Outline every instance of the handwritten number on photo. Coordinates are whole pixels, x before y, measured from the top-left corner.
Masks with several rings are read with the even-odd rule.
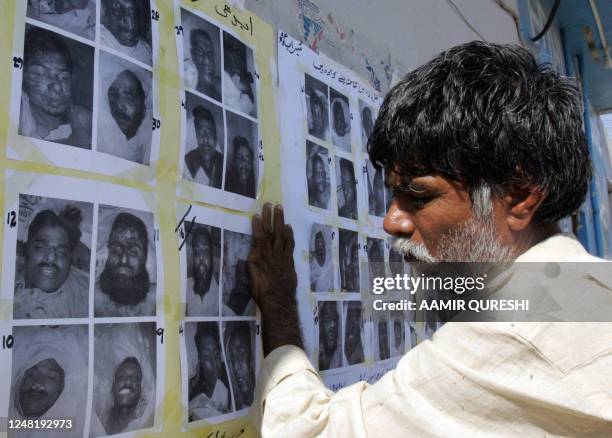
[[[5,349],[12,349],[12,348],[14,344],[14,339],[12,335],[10,334],[8,335],[3,335],[2,338],[2,348]]]
[[[10,228],[14,228],[17,224],[16,217],[16,212],[13,210],[7,214],[7,224]]]

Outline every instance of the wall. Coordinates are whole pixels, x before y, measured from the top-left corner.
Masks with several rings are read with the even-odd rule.
[[[519,41],[517,27],[511,15],[500,7],[495,0],[387,0],[383,2],[374,2],[366,0],[241,0],[247,8],[278,28],[314,47],[355,71],[383,93],[406,72],[420,65],[450,46],[480,38],[460,17],[460,12],[482,36],[489,41],[515,43]],[[516,0],[503,0],[505,5],[513,11],[517,11]]]

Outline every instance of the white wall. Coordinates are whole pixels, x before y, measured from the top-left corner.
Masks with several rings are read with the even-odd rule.
[[[386,91],[394,80],[408,71],[425,62],[441,51],[454,45],[480,38],[463,21],[448,0],[380,0],[375,2],[371,0],[245,0],[245,7],[273,25],[310,44],[314,41],[315,30],[321,27],[322,39],[316,46],[324,53],[353,69],[371,82],[379,81],[381,91]],[[515,43],[519,42],[518,31],[512,17],[493,0],[453,0],[453,2],[477,31],[488,41]],[[516,12],[516,0],[503,0],[508,7]],[[309,35],[304,38],[309,22],[311,30]],[[373,70],[368,71],[366,59]]]

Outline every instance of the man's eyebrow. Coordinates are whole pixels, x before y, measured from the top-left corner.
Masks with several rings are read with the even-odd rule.
[[[427,191],[427,187],[417,183],[410,181],[406,181],[406,178],[398,177],[394,180],[387,174],[385,177],[384,183],[385,187],[405,192],[417,193],[422,193]]]

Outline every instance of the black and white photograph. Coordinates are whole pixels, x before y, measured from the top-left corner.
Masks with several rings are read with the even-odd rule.
[[[90,40],[95,40],[96,12],[96,0],[72,0],[68,1],[52,0],[27,0],[27,17],[40,21],[55,27]]]
[[[90,436],[94,437],[110,435],[132,431],[136,431],[153,427],[156,403],[156,368],[157,363],[156,350],[156,322],[141,322],[134,323],[96,324],[94,328],[94,366],[92,408],[90,426]]]
[[[349,103],[348,98],[334,89],[330,87],[331,119],[332,143],[337,147],[349,152],[351,151],[351,123]]]
[[[329,120],[329,109],[328,86],[322,82],[306,74],[305,77],[305,92],[307,112],[308,133],[317,138],[324,141],[330,141]]]
[[[384,191],[384,180],[382,168],[375,168],[373,164],[370,160],[366,160],[367,179],[368,199],[368,206],[369,214],[380,217],[384,217],[386,212],[385,208]]]
[[[19,198],[19,207],[15,267],[13,309],[13,319],[23,319],[82,318],[88,316],[89,306],[89,277],[91,254],[93,219],[93,205],[89,203],[31,195],[21,194]]]
[[[186,91],[187,132],[186,137],[184,163],[183,177],[198,184],[220,189],[222,184],[224,150],[225,152],[225,135],[222,109],[213,103]]]
[[[373,339],[373,343],[375,355],[375,360],[380,361],[390,359],[389,326],[389,311],[375,311],[376,318],[374,322]]]
[[[100,204],[98,212],[98,222],[96,260],[96,281],[94,293],[94,313],[96,317],[152,316],[156,314],[157,267],[155,246],[153,241],[154,229],[153,213],[143,211]]]
[[[392,313],[391,323],[392,325],[391,329],[392,335],[391,342],[390,357],[397,357],[403,355],[405,350],[405,331],[403,314],[396,314]]]
[[[220,31],[218,27],[200,17],[181,8],[181,25],[183,29],[183,61],[185,86],[195,90],[217,101],[221,102],[221,60]]]
[[[339,253],[340,275],[340,287],[343,292],[360,292],[359,249],[358,233],[354,231],[343,229],[339,229]]]
[[[100,43],[106,47],[128,56],[146,65],[152,65],[152,41],[150,0],[100,0],[101,6],[100,29]]]
[[[252,236],[242,233],[225,230],[223,230],[223,310],[222,314],[225,316],[255,316],[255,303],[251,296],[247,258],[250,250],[252,240]]]
[[[306,154],[307,158],[306,167],[307,184],[309,205],[323,209],[330,209],[331,188],[330,181],[330,155],[327,149],[312,142],[307,140],[306,143]]]
[[[227,368],[227,361],[224,355],[221,340],[219,323],[215,321],[208,321],[204,322],[189,322],[185,324],[185,340],[189,367],[188,374],[188,421],[191,422],[219,416],[231,412],[232,408],[232,399]]]
[[[221,230],[216,227],[195,223],[187,237],[185,245],[186,251],[186,316],[219,316],[219,298],[221,243]]]
[[[368,290],[371,291],[372,289],[374,278],[380,278],[385,277],[384,248],[384,241],[383,239],[368,237],[366,242],[368,263],[369,281]]]
[[[255,356],[256,358],[255,335],[255,323],[246,321],[232,321],[223,323],[223,330],[224,344],[227,360],[230,380],[234,398],[235,411],[239,411],[248,408],[253,404],[256,372]]]
[[[226,32],[223,32],[223,53],[224,57],[223,68],[223,100],[225,105],[231,109],[241,112],[253,117],[257,117],[257,90],[255,78],[256,78],[254,62],[253,51],[235,37]]]
[[[358,219],[357,207],[357,191],[355,173],[353,163],[347,159],[336,156],[336,184],[338,211],[338,215],[344,218],[356,220]]]
[[[321,224],[313,223],[311,227],[310,238],[309,258],[310,274],[310,290],[313,292],[332,292],[334,288],[334,276],[332,252],[332,231],[331,227]]]
[[[47,30],[26,24],[24,50],[24,57],[21,102],[19,121],[19,135],[72,146],[85,149],[92,149],[92,116],[94,48]]]
[[[150,164],[151,145],[153,134],[151,123],[153,115],[152,73],[123,59],[101,51],[100,57],[99,93],[97,139],[97,151],[140,164],[146,165]]]
[[[257,124],[246,118],[233,113],[230,111],[226,111],[227,133],[227,160],[225,168],[225,179],[224,190],[229,192],[255,199],[257,188],[259,161],[258,153],[259,141]]]
[[[69,438],[82,437],[87,411],[88,368],[88,327],[84,325],[63,325],[61,326],[21,326],[13,328],[14,344],[12,355],[11,394],[9,400],[8,417],[15,420],[36,420],[66,418],[71,418],[73,428],[56,433],[33,432],[26,428],[8,436],[21,437],[28,437],[36,435]]]
[[[323,371],[343,367],[342,336],[341,311],[340,302],[334,301],[318,301],[318,316],[319,356],[318,360],[319,364],[319,371]]]
[[[359,108],[361,123],[361,136],[362,150],[367,153],[367,145],[369,138],[372,134],[376,117],[375,110],[370,106],[360,99],[359,100]]]
[[[343,303],[344,309],[344,331],[345,335],[344,342],[344,350],[346,365],[354,365],[364,362],[364,330],[362,314],[362,302],[356,301],[348,301]]]

